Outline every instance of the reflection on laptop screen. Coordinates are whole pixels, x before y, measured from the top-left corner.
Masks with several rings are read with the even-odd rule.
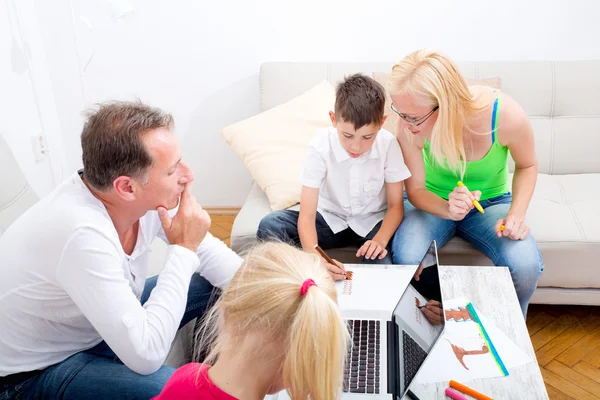
[[[443,309],[438,264],[436,245],[433,241],[416,271],[414,276],[393,312],[393,319],[398,340],[397,344],[396,375],[397,381],[396,385],[398,398],[402,398],[409,386],[442,332],[444,327]]]

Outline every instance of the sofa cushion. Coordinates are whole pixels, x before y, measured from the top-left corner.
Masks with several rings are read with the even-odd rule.
[[[222,135],[245,166],[261,189],[265,192],[272,210],[280,210],[300,202],[301,186],[300,179],[307,147],[317,130],[332,125],[328,113],[333,110],[335,99],[335,90],[330,83],[323,81],[311,89],[283,104],[250,118],[227,127],[222,131]]]
[[[545,264],[545,270],[539,283],[541,287],[600,288],[600,275],[598,268],[600,257],[600,182],[600,174],[562,175],[554,175],[538,174],[538,180],[527,216],[527,221],[540,248]],[[270,210],[266,196],[255,183],[233,225],[231,243],[233,250],[240,251],[256,242],[256,232],[259,222]],[[492,265],[490,260],[462,239],[454,238],[439,250],[441,265]],[[361,262],[355,258],[355,248],[344,248],[329,252],[333,257],[347,263]]]
[[[535,237],[539,243],[546,266],[545,271],[540,281],[540,286],[579,287],[600,287],[600,275],[597,270],[600,259],[600,190],[600,174],[574,174],[572,175],[540,175],[528,214],[529,222]]]
[[[240,254],[256,243],[257,239],[256,236],[259,224],[262,218],[272,211],[267,197],[256,182],[253,182],[252,187],[242,207],[236,217],[233,224],[231,234],[231,249]]]

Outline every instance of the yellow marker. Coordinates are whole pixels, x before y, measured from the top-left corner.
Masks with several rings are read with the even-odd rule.
[[[499,228],[500,231],[504,231],[505,227],[504,225],[501,225]]]
[[[473,202],[473,204],[477,210],[484,214],[484,210],[478,201],[474,199]],[[467,187],[461,182],[463,181],[458,181],[458,186]]]

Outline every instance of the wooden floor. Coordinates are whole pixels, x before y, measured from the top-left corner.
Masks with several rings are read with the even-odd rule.
[[[214,236],[219,238],[229,246],[230,246],[230,239],[231,231],[235,215],[230,215],[210,214],[212,223],[209,232]]]
[[[528,313],[527,324],[532,342],[548,392],[550,399],[600,399],[600,307],[531,305]]]
[[[527,324],[531,339],[550,399],[563,400],[571,400],[600,399],[600,307],[534,305],[530,306],[528,313]],[[220,238],[229,246],[231,229],[235,215],[211,215],[212,223],[210,231],[213,235]]]

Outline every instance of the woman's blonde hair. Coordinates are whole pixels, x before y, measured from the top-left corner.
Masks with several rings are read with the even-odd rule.
[[[257,353],[269,351],[269,346],[283,346],[283,358],[282,373],[284,385],[292,399],[330,400],[338,398],[341,391],[343,369],[346,355],[349,333],[337,304],[336,290],[333,282],[317,255],[309,254],[284,243],[264,242],[253,249],[245,256],[245,260],[225,291],[206,317],[196,343],[200,347],[209,346],[209,353],[203,362],[212,366],[224,348],[238,348],[249,334],[258,333],[264,335],[267,344],[261,349],[256,349]],[[316,285],[311,287],[302,296],[301,289],[306,279],[312,279]]]
[[[475,96],[470,90],[457,67],[447,56],[432,50],[421,49],[411,53],[393,67],[389,81],[389,90],[392,95],[403,93],[412,97],[418,104],[434,106],[439,105],[437,120],[432,130],[430,143],[432,156],[438,164],[451,170],[463,179],[466,167],[466,158],[464,145],[463,130],[468,128],[468,120],[484,109],[490,106],[493,97],[489,91],[481,91]]]

